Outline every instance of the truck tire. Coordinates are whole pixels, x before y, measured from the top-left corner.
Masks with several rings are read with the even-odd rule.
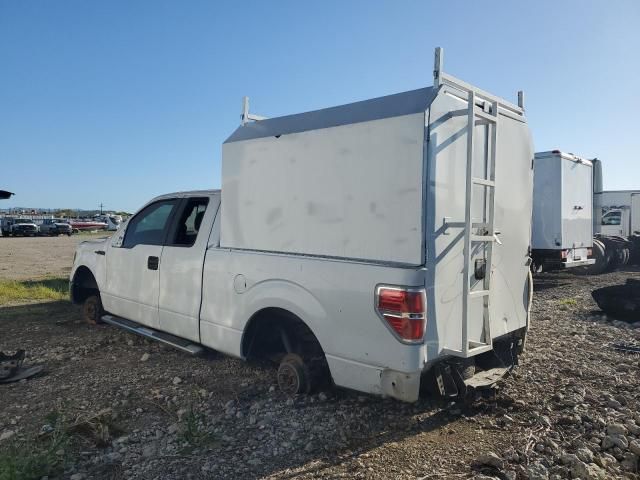
[[[623,248],[621,254],[621,265],[626,265],[629,263],[630,257],[630,250],[627,248]]]
[[[91,325],[96,325],[102,323],[101,318],[104,312],[99,294],[91,294],[84,300],[82,308],[83,317],[86,322]]]

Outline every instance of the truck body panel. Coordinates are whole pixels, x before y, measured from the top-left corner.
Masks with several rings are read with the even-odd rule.
[[[423,158],[425,119],[424,104],[432,89],[411,92],[294,116],[285,123],[280,118],[258,122],[259,132],[252,124],[240,128],[251,132],[234,134],[223,144],[222,181],[223,203],[221,233],[222,247],[285,253],[296,253],[411,265],[423,265]],[[396,102],[411,107],[400,111],[416,112],[397,116]],[[313,126],[312,130],[299,131],[299,124]],[[264,137],[266,129],[271,135]]]

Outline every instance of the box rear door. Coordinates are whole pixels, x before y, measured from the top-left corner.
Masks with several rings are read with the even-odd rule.
[[[450,115],[467,107],[467,101],[442,92],[430,106],[427,157],[428,170],[426,203],[427,213],[426,232],[428,317],[427,330],[427,360],[434,358],[445,350],[460,350],[462,346],[463,298],[463,282],[469,282],[470,291],[482,290],[482,281],[475,276],[476,265],[480,267],[487,256],[486,243],[473,243],[470,255],[470,278],[464,278],[465,188],[466,181],[467,119],[465,115]],[[497,155],[495,169],[495,216],[493,224],[500,242],[493,245],[491,266],[485,267],[491,276],[490,287],[489,314],[492,339],[526,326],[528,261],[531,229],[533,174],[533,148],[527,124],[501,114],[499,119]],[[486,125],[476,124],[474,131],[473,177],[486,178],[489,131]],[[468,299],[469,324],[468,339],[472,342],[481,342],[483,338],[483,297]],[[488,203],[488,188],[474,184],[472,196],[471,217],[474,226],[487,221]],[[473,234],[481,235],[481,227],[473,227]]]
[[[563,158],[562,163],[562,249],[591,247],[593,238],[592,209],[593,202],[592,197],[593,193],[592,182],[592,167],[589,163]]]

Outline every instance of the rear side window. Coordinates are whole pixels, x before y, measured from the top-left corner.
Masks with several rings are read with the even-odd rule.
[[[170,199],[157,202],[148,206],[131,219],[128,225],[122,247],[129,248],[139,244],[152,245],[162,245],[166,235],[172,213],[177,203],[177,199]]]
[[[184,246],[188,247],[194,245],[201,227],[202,221],[209,202],[209,198],[204,197],[200,198],[189,198],[178,220],[177,226],[173,235],[173,239],[168,242],[171,245]]]

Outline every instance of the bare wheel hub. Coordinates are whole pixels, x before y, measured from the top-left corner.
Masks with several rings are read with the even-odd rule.
[[[307,389],[308,380],[304,365],[302,358],[295,354],[288,354],[282,360],[279,367],[277,377],[279,387],[282,392],[288,395],[295,395],[300,393],[304,393]]]
[[[100,318],[102,311],[101,303],[99,297],[94,294],[85,300],[83,307],[83,314],[85,321],[91,324],[95,324],[100,323]]]

